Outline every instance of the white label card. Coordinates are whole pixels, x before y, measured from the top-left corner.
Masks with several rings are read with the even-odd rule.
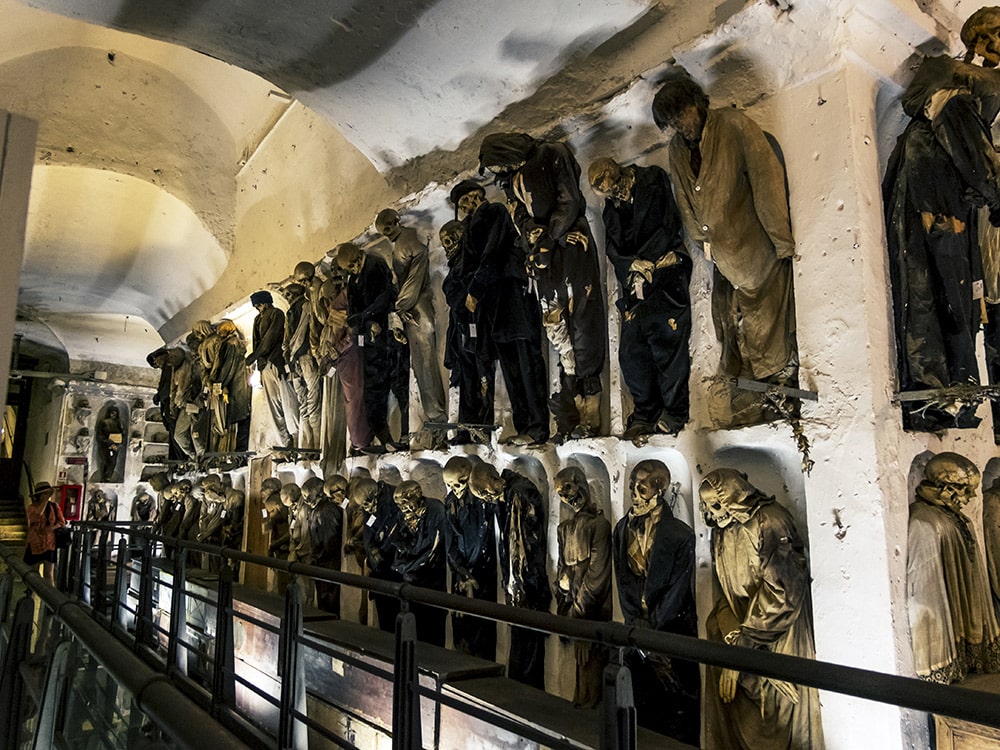
[[[263,519],[268,517],[268,512],[266,509],[262,509],[261,511]]]
[[[376,521],[376,518],[373,514],[368,520],[366,524],[368,527],[372,527]]]
[[[358,338],[358,346],[362,348],[365,346],[365,338],[363,335],[359,335]]]
[[[973,300],[983,299],[984,293],[984,281],[980,279],[973,282],[972,286]]]
[[[704,252],[707,259],[711,261],[712,260],[711,249],[711,243],[706,240],[703,244]]]
[[[469,334],[470,338],[477,338],[477,325],[473,323],[469,325]]]
[[[341,508],[345,510],[348,508],[349,504],[350,503],[349,498],[345,498],[341,504]]]

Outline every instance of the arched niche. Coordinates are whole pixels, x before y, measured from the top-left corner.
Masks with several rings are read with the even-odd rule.
[[[738,446],[723,446],[715,452],[712,465],[701,467],[703,476],[718,468],[732,468],[744,473],[752,485],[766,495],[773,496],[791,515],[800,536],[808,551],[807,499],[805,493],[805,483],[798,454],[791,451],[776,450],[766,445],[758,447]],[[696,495],[699,488],[694,488]]]
[[[632,472],[637,464],[645,460],[660,460],[667,466],[671,477],[671,490],[667,498],[674,516],[694,528],[697,511],[697,500],[694,496],[696,489],[692,485],[692,474],[686,458],[677,449],[664,447],[645,446],[629,452],[626,460],[625,469],[620,480],[622,488],[618,507],[613,507],[613,524],[623,517],[632,504],[630,482]]]

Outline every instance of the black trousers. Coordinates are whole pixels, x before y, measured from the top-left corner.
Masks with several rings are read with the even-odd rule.
[[[518,433],[527,434],[539,441],[549,438],[549,417],[547,407],[547,389],[545,364],[541,355],[540,342],[533,342],[528,339],[516,339],[510,342],[495,342],[501,369],[511,405],[513,424]]]
[[[690,356],[688,343],[691,329],[691,309],[658,310],[647,304],[639,304],[633,310],[631,319],[622,318],[619,360],[624,380],[632,396],[634,404],[633,421],[655,423],[664,411],[679,427],[687,422],[689,413],[689,392]]]

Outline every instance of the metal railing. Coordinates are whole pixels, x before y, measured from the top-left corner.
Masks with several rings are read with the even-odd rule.
[[[68,746],[74,714],[89,728],[89,747],[131,747],[142,733],[156,730],[174,747],[195,750],[208,746],[216,750],[234,750],[247,747],[187,697],[162,674],[113,637],[93,617],[91,609],[49,585],[39,573],[20,559],[24,551],[0,544],[0,552],[9,570],[0,580],[2,647],[0,674],[0,745],[7,748]],[[23,583],[25,591],[12,610],[9,606],[15,574]],[[34,652],[30,647],[33,630],[37,632]],[[33,675],[41,679],[33,686]],[[35,597],[40,605],[36,614]]]
[[[262,747],[304,747],[310,731],[336,746],[349,748],[355,745],[308,716],[302,655],[304,649],[326,653],[392,683],[392,727],[380,729],[391,736],[394,749],[409,750],[421,747],[420,700],[425,698],[548,747],[579,750],[580,742],[420,684],[416,658],[415,615],[407,610],[410,604],[428,605],[564,637],[595,642],[617,650],[634,649],[746,672],[873,701],[939,714],[1000,728],[997,696],[967,688],[940,685],[905,677],[606,622],[573,619],[393,582],[191,542],[165,538],[127,524],[75,524],[73,544],[61,562],[58,580],[72,596],[91,605],[90,612],[54,591],[46,595],[58,616],[74,629],[88,619],[87,632],[93,633],[93,616],[130,645],[134,655],[156,665],[187,693],[208,701],[208,713],[247,742]],[[398,599],[404,609],[396,621],[394,654],[391,670],[345,654],[304,631],[303,603],[296,580],[307,577]],[[280,622],[275,626],[233,608],[233,563],[262,566],[291,575]],[[605,671],[603,704],[597,729],[602,750],[636,747],[636,720],[629,673],[619,659]],[[277,633],[280,640],[277,663],[280,691],[277,697],[237,674],[233,654],[234,619]],[[187,600],[192,597],[215,609],[213,648],[206,656],[187,633]],[[220,561],[214,598],[195,593],[187,585],[188,555],[194,552]],[[258,718],[240,711],[234,698],[239,685],[276,709],[279,721],[274,731],[262,727]],[[169,622],[166,628],[153,617],[154,586],[169,590]],[[207,666],[202,675],[190,675],[190,654],[197,652]],[[170,561],[155,556],[157,550],[169,553]]]

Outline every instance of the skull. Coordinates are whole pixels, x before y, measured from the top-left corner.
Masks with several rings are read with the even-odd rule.
[[[924,470],[925,479],[936,489],[939,499],[945,504],[958,509],[973,498],[981,483],[981,474],[978,468],[967,458],[959,454],[950,452],[942,452],[930,459]]]
[[[426,506],[421,487],[416,481],[408,480],[399,484],[394,493],[394,500],[409,530],[415,530],[426,511]]]
[[[439,232],[439,236],[441,244],[445,251],[447,260],[452,260],[459,251],[464,233],[464,225],[461,221],[455,220],[451,220],[442,226]]]
[[[710,472],[704,479],[699,490],[701,511],[707,525],[722,528],[729,526],[733,522],[742,523],[747,516],[747,511],[754,506],[753,498],[758,491],[751,485],[745,475],[733,469],[724,468]]]
[[[576,467],[567,467],[559,472],[555,478],[555,489],[561,500],[576,513],[588,504],[589,498],[589,489],[586,478],[582,471]]]
[[[588,170],[588,179],[592,188],[598,195],[611,197],[618,201],[625,202],[630,201],[634,183],[634,171],[630,168],[623,168],[611,158],[603,157],[593,161]]]
[[[324,483],[324,492],[334,502],[340,506],[347,495],[349,481],[342,476],[335,474],[326,479]]]
[[[224,500],[224,495],[222,489],[222,484],[218,475],[213,474],[209,474],[201,481],[200,485],[205,497],[212,502],[220,502]]]
[[[364,265],[365,255],[362,249],[352,243],[343,243],[336,248],[336,259],[337,265],[351,276],[357,276],[361,271]]]
[[[308,287],[310,281],[315,277],[315,268],[314,264],[308,261],[302,261],[296,264],[293,273],[293,277],[296,282]]]
[[[280,492],[280,498],[283,505],[290,507],[300,501],[302,495],[301,490],[297,484],[293,483],[289,483],[282,486]]]
[[[395,241],[398,237],[402,230],[398,213],[392,209],[383,209],[377,216],[375,220],[375,229],[382,235],[386,237],[391,241]]]
[[[502,499],[504,491],[504,483],[495,468],[491,464],[482,463],[474,466],[470,474],[468,488],[472,494],[485,502],[493,504],[497,503]]]
[[[632,495],[632,513],[636,515],[646,515],[660,503],[663,493],[669,485],[671,479],[669,470],[663,462],[654,459],[641,461],[634,467],[630,479],[630,488]]]
[[[962,27],[961,38],[970,53],[979,54],[983,59],[983,67],[993,68],[1000,64],[1000,9],[993,7],[983,7],[973,13]]]
[[[356,480],[352,481],[349,491],[351,502],[361,507],[368,513],[373,515],[377,512],[379,491],[378,486],[375,481],[367,477],[361,477]]]
[[[281,492],[281,484],[280,480],[274,477],[269,477],[264,480],[261,485],[261,492],[266,497],[272,494]]]
[[[472,468],[471,462],[466,458],[459,456],[453,456],[446,464],[443,470],[443,479],[449,491],[460,501],[465,499],[469,485],[469,481]]]
[[[193,486],[191,480],[185,479],[175,483],[175,497],[183,497],[191,494]]]
[[[463,195],[459,198],[456,205],[463,216],[469,216],[475,213],[481,205],[485,204],[485,191],[480,188],[475,190],[471,190]]]
[[[317,477],[312,477],[303,483],[302,488],[302,496],[308,505],[312,506],[316,506],[324,494],[324,487],[323,480]]]

